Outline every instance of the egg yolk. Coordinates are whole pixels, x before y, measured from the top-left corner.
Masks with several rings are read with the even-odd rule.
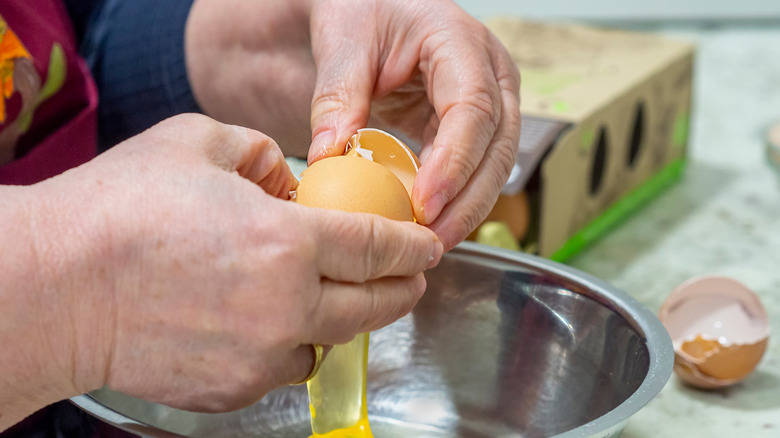
[[[367,418],[363,418],[353,426],[347,428],[335,430],[324,434],[313,434],[310,438],[373,438]]]

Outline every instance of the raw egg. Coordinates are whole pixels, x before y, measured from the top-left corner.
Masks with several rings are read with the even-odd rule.
[[[673,342],[675,353],[674,369],[679,378],[693,386],[701,388],[717,388],[732,385],[743,380],[756,368],[766,349],[770,332],[770,328],[766,311],[756,294],[742,283],[724,276],[702,276],[686,281],[675,289],[661,307],[659,318],[666,328]]]
[[[294,195],[295,202],[306,206],[376,214],[395,220],[414,221],[414,216],[410,198],[419,163],[413,152],[401,142],[386,132],[374,129],[361,129],[349,141],[345,155],[326,158],[316,162],[301,173],[301,179]],[[372,438],[367,415],[366,396],[366,383],[369,334],[365,333],[357,336],[347,344],[335,346],[325,359],[317,375],[307,383],[310,405],[313,438]]]
[[[373,213],[392,219],[410,221],[414,218],[410,199],[404,186],[399,179],[384,166],[359,156],[338,156],[319,160],[302,172],[300,182],[296,192],[296,202],[309,206],[354,212]]]

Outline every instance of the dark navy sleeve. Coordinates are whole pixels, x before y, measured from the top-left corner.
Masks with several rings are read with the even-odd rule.
[[[81,41],[84,36],[84,32],[93,13],[103,2],[100,0],[63,0],[73,24],[77,40]]]
[[[194,0],[99,0],[85,15],[81,41],[81,50],[90,67],[99,91],[99,147],[104,150],[168,117],[185,112],[201,112],[192,92],[187,75],[184,48],[184,35],[186,20]],[[76,30],[79,35],[79,19],[74,13],[74,8],[69,6]]]

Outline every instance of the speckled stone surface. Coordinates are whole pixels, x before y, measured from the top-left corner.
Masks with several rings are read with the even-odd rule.
[[[630,420],[623,436],[629,438],[686,437],[780,437],[780,295],[780,177],[766,160],[765,137],[767,128],[780,120],[780,29],[779,25],[758,27],[660,28],[649,29],[696,42],[698,46],[696,65],[694,107],[688,168],[682,182],[665,193],[610,234],[570,262],[572,266],[597,276],[628,292],[655,312],[675,286],[696,274],[713,273],[730,276],[746,284],[758,294],[766,307],[776,336],[770,340],[768,351],[756,372],[741,384],[725,390],[707,392],[686,387],[674,376],[657,398]]]

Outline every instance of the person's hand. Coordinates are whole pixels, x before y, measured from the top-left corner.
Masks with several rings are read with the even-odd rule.
[[[321,0],[313,3],[311,34],[317,75],[312,107],[312,128],[314,136],[308,158],[311,162],[326,156],[342,154],[347,138],[369,122],[369,112],[385,124],[399,129],[422,144],[421,167],[415,183],[412,199],[416,217],[438,234],[447,249],[464,239],[489,213],[513,166],[520,135],[519,72],[499,40],[481,24],[449,0],[430,0],[423,2],[392,0]]]
[[[519,94],[519,73],[504,47],[484,26],[449,0],[411,2],[396,0],[291,0],[283,2],[244,2],[236,0],[200,0],[195,3],[188,19],[186,44],[189,75],[196,98],[207,113],[219,119],[260,129],[279,141],[290,153],[301,155],[302,132],[308,132],[310,108],[313,139],[308,154],[309,162],[343,152],[347,138],[368,124],[399,130],[422,145],[422,165],[412,197],[417,218],[438,233],[448,250],[464,238],[489,213],[513,166],[520,133]]]
[[[249,405],[274,388],[301,380],[313,366],[312,344],[344,344],[356,334],[380,328],[409,312],[425,290],[423,270],[439,262],[443,248],[433,232],[417,224],[396,222],[373,215],[308,208],[286,200],[296,182],[274,141],[257,131],[217,123],[202,115],[183,115],[167,120],[119,145],[82,166],[36,186],[30,211],[36,225],[41,308],[37,316],[45,325],[47,356],[61,368],[60,380],[72,383],[70,396],[106,385],[134,396],[188,410],[221,411]]]

